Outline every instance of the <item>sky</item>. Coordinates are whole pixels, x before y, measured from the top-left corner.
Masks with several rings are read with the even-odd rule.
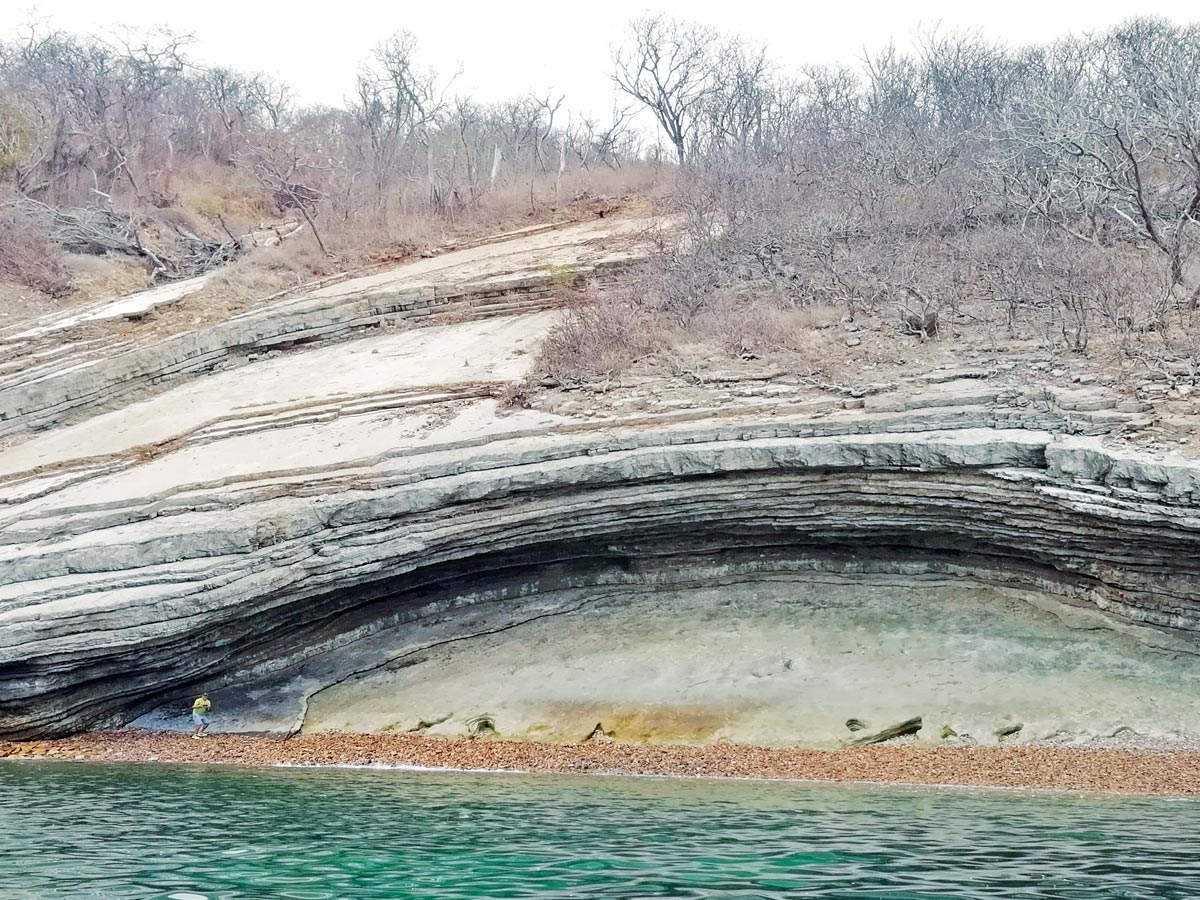
[[[475,0],[371,2],[364,0],[294,0],[286,4],[264,0],[200,0],[184,3],[161,0],[125,0],[112,4],[86,0],[42,0],[35,7],[18,0],[0,0],[0,36],[11,39],[33,16],[69,32],[104,35],[121,26],[164,27],[195,37],[190,53],[197,62],[271,74],[291,84],[301,102],[340,105],[352,89],[354,77],[373,48],[392,32],[405,28],[418,38],[420,59],[446,76],[461,70],[452,92],[489,103],[529,93],[567,95],[564,107],[603,119],[617,98],[610,79],[612,47],[621,43],[630,19],[657,12],[688,19],[764,44],[785,70],[812,64],[851,63],[893,41],[901,49],[927,30],[978,30],[991,39],[1016,45],[1046,40],[1068,33],[1102,29],[1137,14],[1162,16],[1178,22],[1200,21],[1200,7],[1192,0],[1142,0],[1137,4],[1099,0],[1080,2],[1010,0],[970,3],[947,0],[837,3],[776,0],[771,4],[705,0],[649,3],[639,0],[479,2]]]

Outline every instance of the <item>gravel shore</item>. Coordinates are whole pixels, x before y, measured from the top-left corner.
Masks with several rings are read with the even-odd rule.
[[[405,734],[317,734],[283,738],[215,734],[196,741],[185,734],[128,730],[94,733],[52,741],[0,743],[0,757],[41,757],[72,760],[230,764],[257,766],[377,765],[537,772],[788,779],[1003,787],[1200,797],[1200,751],[1094,749],[1042,746],[976,747],[879,746],[836,750],[778,749],[726,744],[695,746],[588,742],[566,745],[484,739],[438,739]]]

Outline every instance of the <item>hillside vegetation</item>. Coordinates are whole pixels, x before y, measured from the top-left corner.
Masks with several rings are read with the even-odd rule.
[[[232,309],[331,273],[429,251],[452,239],[537,222],[614,212],[632,200],[671,212],[677,225],[627,287],[584,299],[551,335],[540,355],[540,373],[563,383],[608,379],[642,368],[685,372],[714,360],[769,360],[795,373],[813,376],[903,360],[929,342],[962,342],[976,348],[1017,341],[1170,379],[1195,381],[1200,364],[1200,27],[1139,18],[1108,31],[1025,48],[1004,47],[980,35],[927,33],[910,53],[887,47],[843,68],[775,62],[762,48],[693,24],[659,17],[634,21],[605,73],[625,101],[604,122],[580,118],[561,95],[531,93],[507,103],[482,104],[456,94],[454,76],[425,67],[412,34],[398,33],[375,48],[342,107],[304,107],[272,77],[203,66],[188,56],[188,40],[165,32],[105,40],[34,28],[0,45],[0,283],[0,315],[15,316],[227,267],[193,302],[215,295]],[[270,247],[282,223],[302,226],[296,237]],[[633,125],[636,114],[657,125],[658,143]]]
[[[541,365],[562,381],[603,378],[649,363],[684,371],[698,359],[771,357],[796,372],[832,374],[851,357],[857,367],[918,352],[922,342],[969,342],[984,349],[1003,341],[1028,341],[1056,354],[1089,355],[1127,369],[1193,381],[1200,365],[1200,27],[1137,19],[1105,33],[1014,50],[976,35],[927,34],[911,54],[887,48],[847,68],[782,67],[757,48],[698,26],[659,18],[636,21],[613,62],[616,82],[655,115],[682,169],[673,200],[683,222],[684,242],[666,243],[636,287],[580,309],[550,338]]]
[[[604,123],[568,116],[564,96],[530,94],[501,104],[485,105],[455,94],[454,80],[419,64],[415,38],[402,32],[384,41],[365,62],[343,107],[315,107],[298,104],[287,86],[267,76],[204,66],[189,56],[187,38],[162,32],[114,38],[82,37],[37,26],[0,45],[0,247],[2,315],[37,311],[36,300],[70,302],[194,275],[222,266],[271,240],[270,226],[289,220],[304,225],[302,236],[259,256],[227,289],[262,294],[348,267],[406,256],[463,235],[570,216],[600,199],[652,192],[658,167],[638,161],[645,155],[624,109]]]

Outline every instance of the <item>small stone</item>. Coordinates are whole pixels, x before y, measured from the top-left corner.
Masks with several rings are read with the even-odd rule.
[[[861,339],[856,337],[848,337],[845,342],[847,347],[855,347],[861,345],[862,343]]]
[[[615,736],[615,731],[606,731],[603,727],[602,723],[597,723],[593,729],[583,740],[585,742],[592,742],[611,743]]]

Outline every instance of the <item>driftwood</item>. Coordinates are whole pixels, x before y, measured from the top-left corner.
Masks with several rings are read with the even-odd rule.
[[[230,235],[230,239],[223,241],[209,240],[198,236],[183,227],[175,226],[181,255],[176,264],[181,272],[186,272],[188,276],[200,275],[234,260],[243,252],[244,246],[242,241]]]
[[[151,266],[151,279],[174,280],[200,275],[234,260],[247,249],[247,241],[232,234],[225,228],[229,240],[215,240],[203,238],[180,226],[175,226],[179,254],[173,257],[151,250],[142,243],[139,223],[135,215],[100,207],[52,208],[35,200],[27,202],[49,213],[51,220],[50,238],[66,251],[86,255],[120,254],[144,259]]]
[[[862,736],[850,741],[851,746],[859,746],[880,743],[898,737],[916,734],[922,727],[922,717],[916,717],[888,727],[874,733]]]
[[[143,251],[138,234],[138,226],[132,215],[101,208],[77,207],[73,208],[49,208],[52,220],[51,238],[67,251],[81,254],[96,255],[113,252],[142,256]]]

